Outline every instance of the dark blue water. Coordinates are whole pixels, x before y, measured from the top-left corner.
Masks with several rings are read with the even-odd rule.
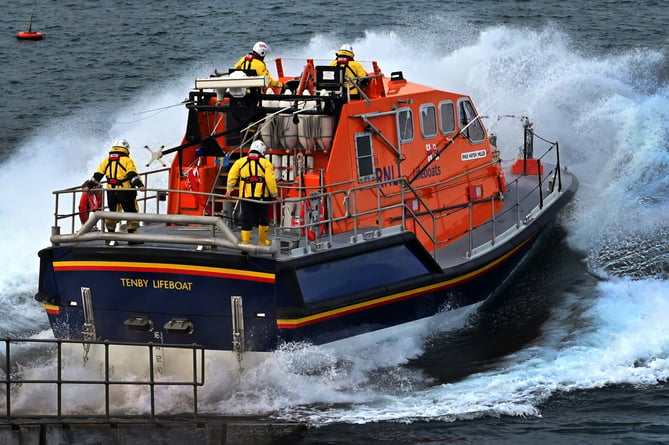
[[[400,70],[417,82],[470,94],[499,138],[504,160],[512,160],[521,141],[517,121],[494,116],[528,114],[538,134],[560,142],[563,161],[582,181],[578,197],[516,277],[463,326],[436,325],[432,331],[394,338],[371,349],[360,348],[341,358],[309,347],[279,355],[274,365],[251,375],[246,383],[215,388],[204,397],[209,412],[305,421],[312,425],[302,443],[593,443],[661,443],[669,441],[669,323],[669,59],[669,1],[479,1],[475,2],[415,1],[405,5],[383,0],[369,3],[285,1],[250,6],[247,2],[137,2],[113,0],[97,6],[93,1],[51,1],[9,3],[0,17],[0,79],[2,87],[0,150],[2,154],[0,228],[5,261],[0,273],[1,335],[41,335],[49,329],[41,307],[32,298],[37,286],[37,250],[48,243],[53,189],[78,184],[91,173],[112,139],[125,136],[134,147],[178,145],[185,125],[185,112],[180,105],[196,78],[230,66],[258,39],[270,43],[273,57],[330,59],[342,42],[352,43],[359,60],[378,60],[385,73]],[[36,15],[33,28],[46,34],[42,42],[17,42],[16,31],[26,29],[33,7]],[[149,155],[134,148],[139,165]]]

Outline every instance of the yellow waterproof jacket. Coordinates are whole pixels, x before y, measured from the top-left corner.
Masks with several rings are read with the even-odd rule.
[[[129,151],[123,147],[114,146],[111,149],[108,157],[101,162],[93,176],[96,182],[100,182],[102,178],[106,176],[108,188],[121,188],[142,187],[142,182],[139,176],[134,162],[129,156]]]
[[[236,161],[228,173],[227,186],[227,192],[230,193],[234,188],[239,178],[240,183],[240,197],[252,199],[261,199],[278,196],[278,192],[274,170],[272,163],[266,159],[252,152],[249,156],[243,157]]]
[[[355,61],[345,57],[339,57],[330,63],[330,66],[334,66],[339,65],[344,67],[345,72],[345,76],[353,78],[362,77],[367,76],[367,72],[360,62]],[[348,89],[351,95],[359,94],[358,90],[353,85],[351,82],[345,81],[343,86]]]
[[[255,70],[258,76],[265,76],[268,80],[268,85],[271,87],[279,87],[283,85],[273,78],[266,66],[263,60],[257,58],[251,54],[249,54],[241,58],[235,65],[235,69],[250,70]]]

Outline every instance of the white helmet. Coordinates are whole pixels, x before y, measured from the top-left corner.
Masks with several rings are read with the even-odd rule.
[[[259,56],[264,58],[270,51],[270,46],[263,42],[258,42],[254,44],[253,48],[253,52],[257,53]]]
[[[264,142],[260,140],[256,140],[251,144],[250,151],[255,151],[259,153],[260,155],[264,156],[267,148]]]
[[[124,148],[128,150],[130,150],[130,146],[129,142],[125,139],[117,139],[113,144],[112,148],[113,147],[117,147]]]
[[[346,56],[352,58],[354,58],[354,54],[352,46],[349,44],[343,44],[337,53],[337,56]]]

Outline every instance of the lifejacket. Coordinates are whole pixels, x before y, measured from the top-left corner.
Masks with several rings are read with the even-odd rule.
[[[109,153],[108,162],[104,174],[108,180],[109,188],[115,188],[124,187],[123,184],[131,179],[131,178],[126,177],[126,167],[119,161],[123,157],[127,157],[128,154],[120,152],[114,151]],[[122,171],[122,175],[119,174],[119,167]],[[117,179],[121,176],[125,179]]]
[[[338,56],[336,60],[336,66],[343,68],[345,73],[350,73],[349,77],[356,78],[358,74],[354,70],[349,63],[351,59],[346,56]],[[358,90],[353,83],[345,79],[343,85],[348,90],[351,95],[358,95]]]
[[[248,165],[248,176],[240,176],[240,178],[245,184],[242,190],[242,198],[253,198],[258,197],[263,198],[265,194],[266,185],[264,176],[265,172],[265,168],[259,163],[260,155],[254,152],[253,152],[248,155],[245,163],[240,167],[240,174]],[[251,196],[246,196],[246,184],[250,184],[251,188]],[[256,188],[259,184],[262,187],[259,196],[256,193]]]
[[[357,75],[354,70],[353,70],[349,64],[350,58],[349,58],[345,56],[338,56],[337,59],[337,66],[343,67],[345,71],[349,71],[351,74],[350,78],[351,77],[357,77]]]
[[[243,64],[241,69],[246,70],[252,70],[252,63],[255,58],[256,60],[256,57],[254,53],[250,53],[245,56]]]

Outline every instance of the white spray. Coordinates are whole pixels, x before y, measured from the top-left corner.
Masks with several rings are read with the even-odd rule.
[[[457,41],[438,44],[426,29],[409,38],[391,33],[370,33],[352,43],[358,60],[378,60],[384,72],[403,71],[406,79],[470,94],[482,113],[494,117],[486,124],[498,135],[505,162],[512,160],[522,139],[520,122],[493,119],[499,114],[529,115],[539,135],[551,140],[559,140],[563,163],[579,177],[581,184],[576,203],[565,222],[572,247],[587,252],[592,271],[622,276],[599,284],[588,302],[580,301],[581,296],[566,295],[534,346],[521,350],[493,372],[474,375],[458,383],[434,386],[414,371],[398,367],[419,352],[421,336],[408,339],[395,338],[373,350],[348,351],[347,357],[333,356],[327,351],[307,346],[278,352],[272,365],[249,374],[244,382],[212,390],[205,397],[209,410],[230,414],[274,414],[288,418],[309,419],[317,423],[393,420],[470,418],[489,414],[538,415],[538,405],[556,391],[568,391],[619,383],[653,383],[669,377],[669,330],[657,314],[667,313],[669,286],[666,275],[655,273],[666,260],[666,242],[655,235],[667,232],[669,91],[666,86],[653,85],[652,74],[663,61],[663,55],[649,50],[595,58],[579,53],[568,39],[555,29],[532,31],[495,27],[476,35],[464,35]],[[37,279],[37,250],[47,242],[51,220],[51,189],[76,185],[90,174],[111,138],[121,134],[137,146],[179,143],[185,115],[177,108],[141,122],[125,123],[138,106],[112,111],[116,123],[103,131],[79,126],[76,117],[38,132],[0,172],[2,190],[16,190],[16,176],[31,171],[30,206],[25,203],[26,194],[10,193],[0,205],[0,227],[6,255],[16,259],[0,273],[0,296],[5,304],[16,304],[17,296],[34,293]],[[607,247],[631,236],[657,246],[658,257],[650,257],[629,242],[626,254],[641,260],[656,279],[631,280],[633,268],[618,266]],[[309,54],[318,59],[329,59],[342,42],[331,36],[316,36],[306,47],[286,56]],[[152,107],[177,103],[184,92],[176,89],[151,100]],[[570,328],[564,323],[571,304],[579,308],[580,326]],[[22,310],[32,314],[32,322],[39,326],[39,306],[25,298]],[[320,371],[297,372],[288,365],[301,361]],[[377,371],[388,384],[368,385]],[[322,408],[333,402],[345,404],[345,408]],[[2,328],[10,333],[14,328],[10,323]]]

